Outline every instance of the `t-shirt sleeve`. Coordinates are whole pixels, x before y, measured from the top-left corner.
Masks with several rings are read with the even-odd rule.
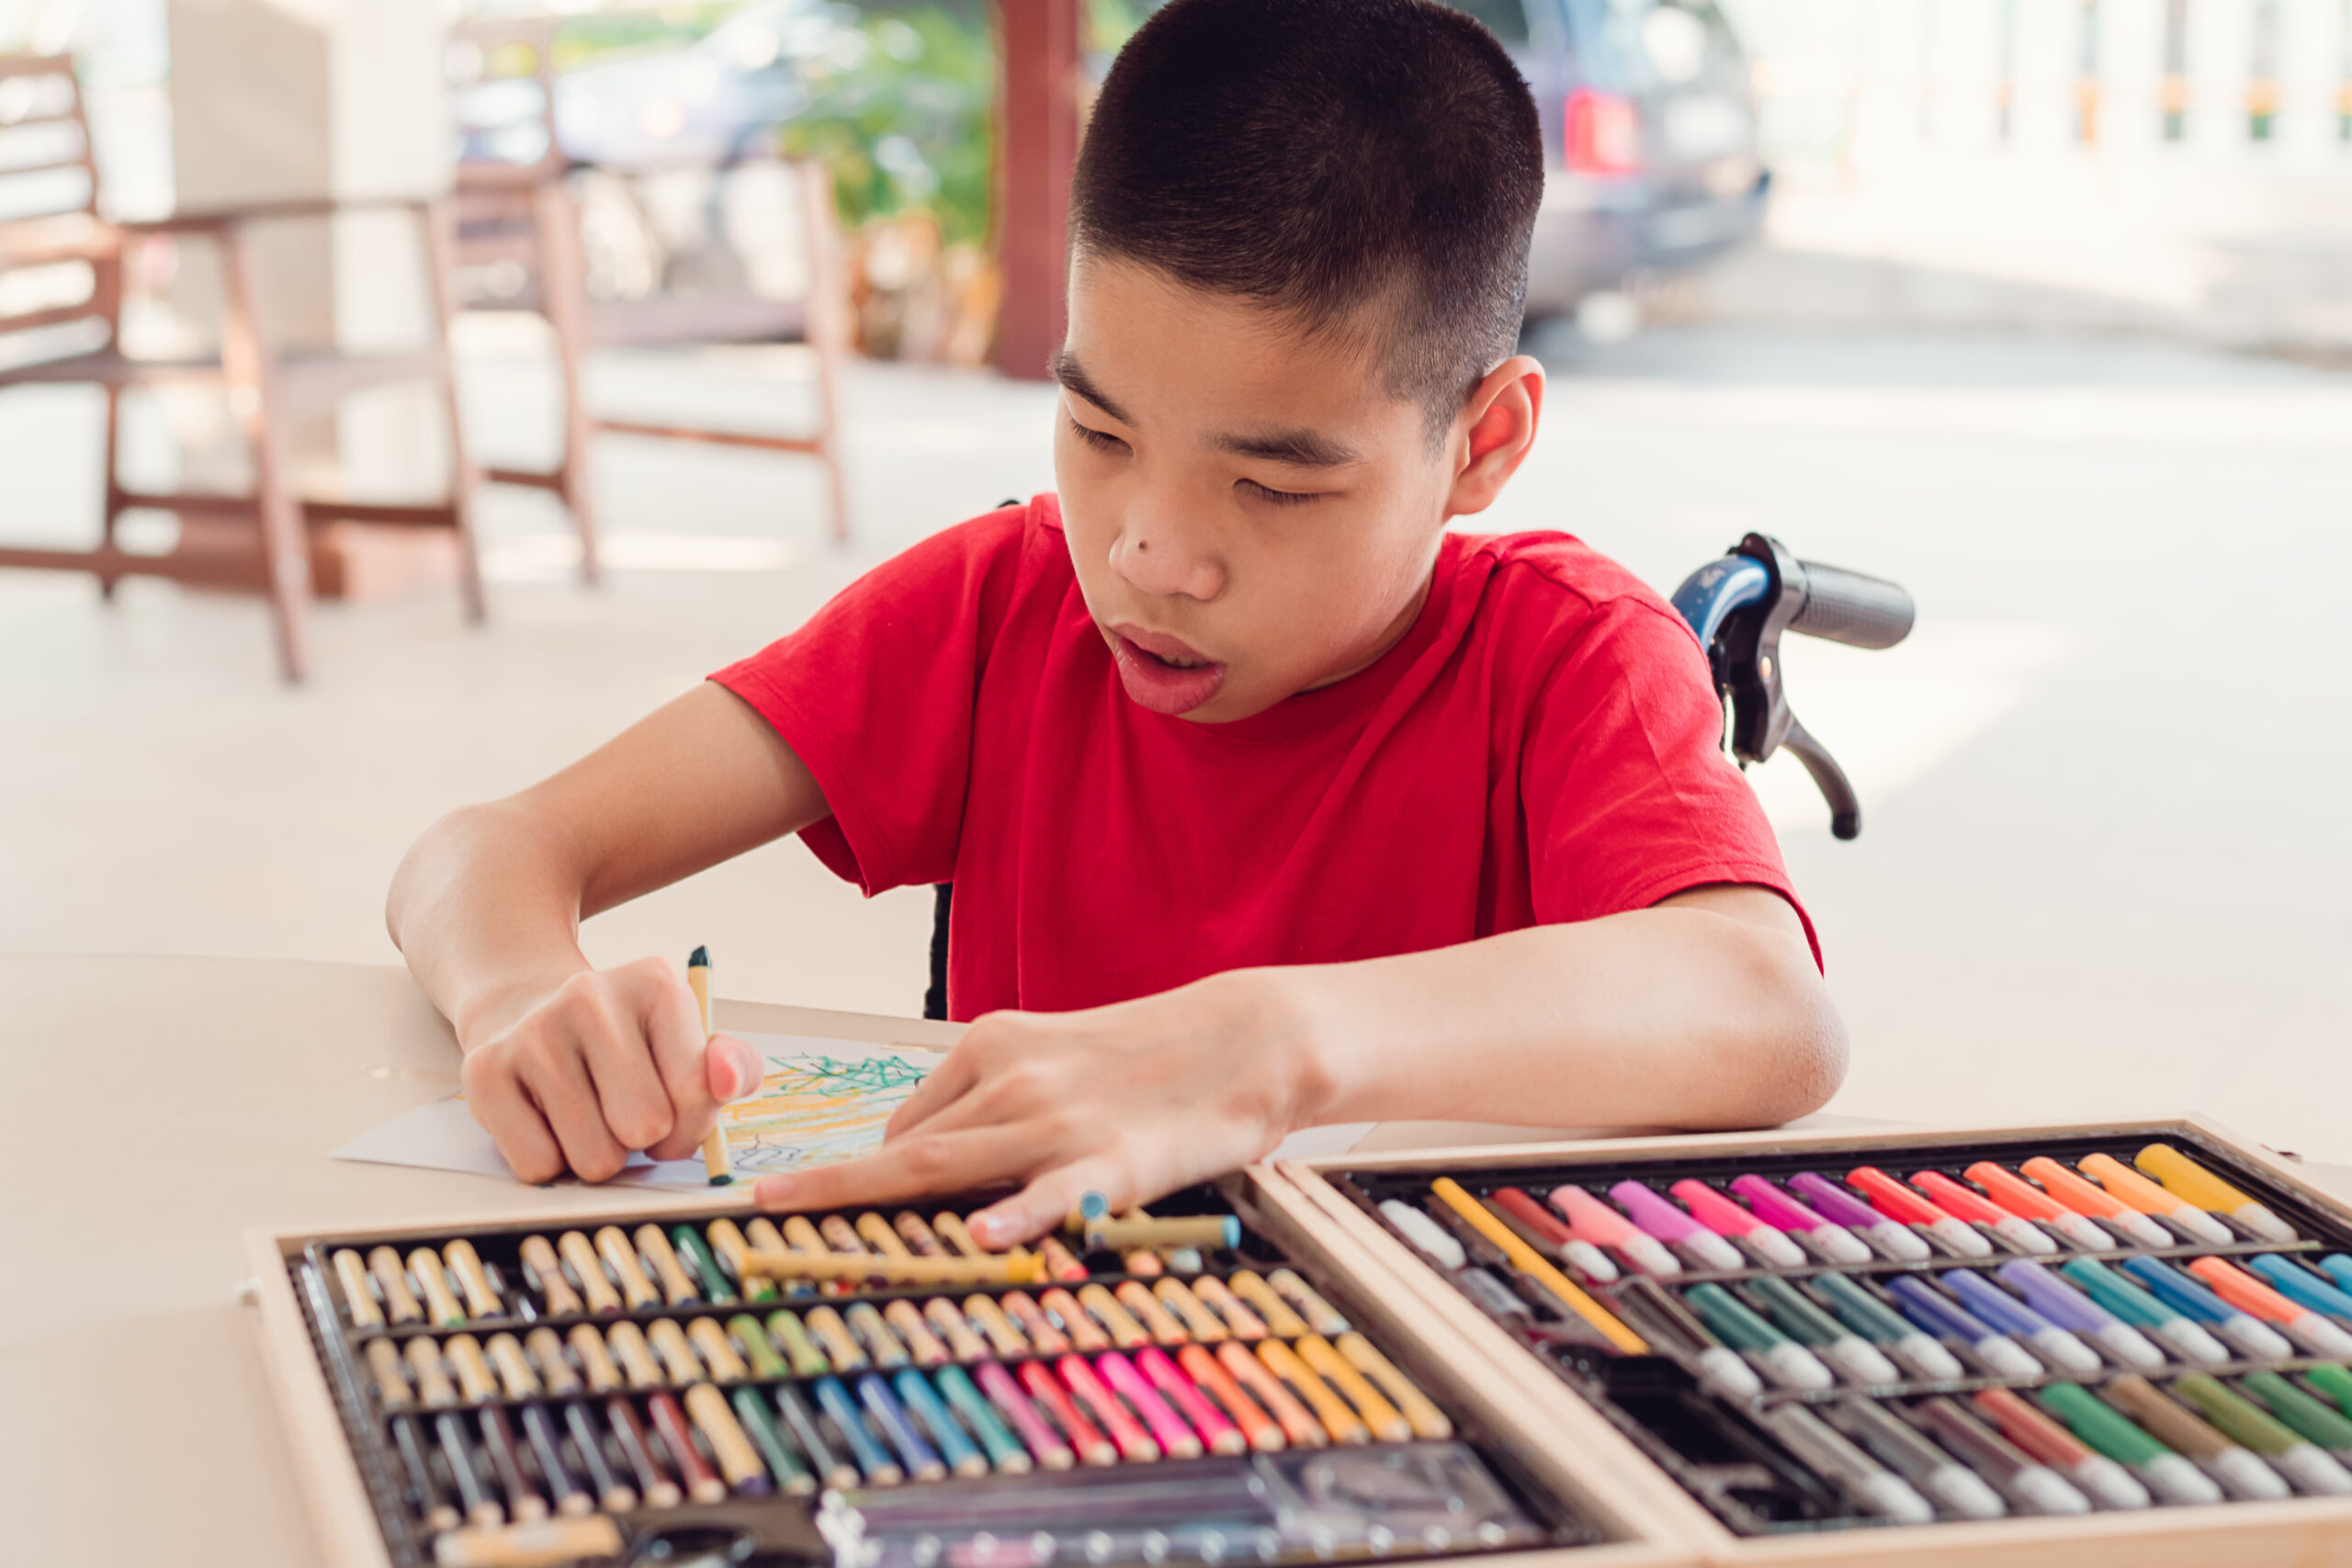
[[[1028,529],[1028,508],[1007,507],[943,531],[877,567],[840,592],[797,631],[710,676],[763,716],[815,776],[832,815],[801,835],[824,865],[870,895],[896,886],[948,880],[953,875],[971,765],[976,694],[996,630],[1003,622]]]
[[[1539,697],[1522,751],[1521,788],[1528,817],[1534,907],[1539,921],[1567,923],[1648,907],[1679,892],[1711,884],[1749,884],[1776,891],[1797,910],[1819,964],[1818,938],[1789,880],[1772,829],[1748,784],[1722,749],[1723,715],[1702,649],[1670,608],[1631,595],[1600,604],[1568,643]]]

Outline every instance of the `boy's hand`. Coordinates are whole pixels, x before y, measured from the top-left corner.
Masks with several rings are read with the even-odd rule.
[[[973,1240],[992,1248],[1029,1240],[1063,1223],[1083,1192],[1101,1191],[1117,1211],[1264,1156],[1305,1116],[1314,1096],[1304,1030],[1266,971],[1239,971],[1136,1000],[1072,1013],[996,1012],[976,1021],[944,1061],[892,1117],[882,1151],[840,1165],[762,1179],[754,1196],[763,1209],[819,1209],[884,1202],[1012,1180],[1023,1190],[968,1217]]]
[[[593,1182],[616,1176],[630,1151],[643,1150],[658,1160],[690,1156],[714,1124],[718,1107],[760,1083],[762,1065],[750,1044],[720,1033],[705,1040],[695,998],[677,970],[663,959],[648,958],[607,971],[582,970],[483,1031],[482,1039],[466,1039],[462,1078],[469,1110],[519,1178],[540,1184],[570,1172]]]

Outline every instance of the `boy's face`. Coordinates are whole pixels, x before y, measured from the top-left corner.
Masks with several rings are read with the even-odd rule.
[[[1154,268],[1117,258],[1079,258],[1072,268],[1055,458],[1065,529],[1080,589],[1134,701],[1156,711],[1211,723],[1238,719],[1366,668],[1405,635],[1422,604],[1445,517],[1461,510],[1463,464],[1476,456],[1463,422],[1433,449],[1421,405],[1390,396],[1377,369],[1339,345],[1306,340],[1262,309],[1183,286]]]

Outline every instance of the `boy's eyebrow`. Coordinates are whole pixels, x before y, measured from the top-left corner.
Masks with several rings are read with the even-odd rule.
[[[1353,465],[1363,460],[1354,449],[1313,429],[1299,428],[1263,432],[1227,432],[1213,438],[1212,445],[1219,450],[1288,466],[1306,468],[1334,468]]]
[[[1091,403],[1122,423],[1133,425],[1136,422],[1121,405],[1105,394],[1094,384],[1071,355],[1065,350],[1056,353],[1049,364],[1050,373],[1063,388]]]

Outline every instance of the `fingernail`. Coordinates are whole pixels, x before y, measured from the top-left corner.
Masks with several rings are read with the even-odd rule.
[[[731,1056],[735,1087],[728,1098],[731,1100],[746,1098],[757,1090],[763,1082],[763,1064],[757,1052],[748,1044],[738,1042]]]
[[[791,1176],[777,1175],[763,1178],[756,1182],[754,1188],[754,1200],[760,1206],[771,1208],[787,1206],[792,1201],[797,1185]]]
[[[999,1245],[1000,1233],[1009,1229],[1008,1221],[991,1211],[985,1211],[971,1217],[967,1224],[967,1232],[976,1243],[985,1247]]]

